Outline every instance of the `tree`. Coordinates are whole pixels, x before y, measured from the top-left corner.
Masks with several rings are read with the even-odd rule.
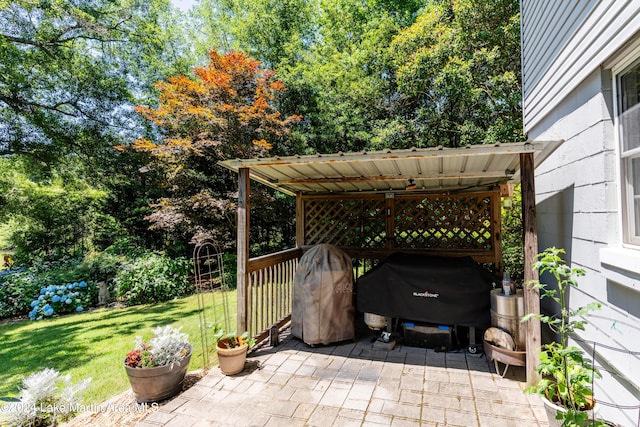
[[[315,152],[356,151],[370,147],[377,124],[392,119],[391,103],[395,95],[395,81],[389,54],[389,44],[406,24],[412,22],[419,7],[418,2],[409,1],[403,2],[376,1],[350,2],[338,0],[321,0],[316,13],[317,28],[313,42],[296,63],[278,72],[289,89],[283,100],[285,109],[295,105],[305,118],[298,130],[309,151]]]
[[[91,187],[84,181],[77,178],[78,173],[72,169],[78,164],[71,162],[63,167],[59,167],[57,172],[50,174],[48,179],[33,179],[29,164],[18,157],[13,158],[0,158],[0,222],[10,222],[12,231],[10,239],[16,251],[16,256],[22,261],[30,260],[37,256],[57,256],[81,252],[95,248],[103,243],[104,233],[112,234],[115,228],[114,219],[103,211],[107,193]]]
[[[154,206],[154,212],[148,216],[153,228],[162,229],[175,235],[196,238],[211,237],[223,243],[231,242],[235,223],[235,207],[232,201],[235,188],[234,177],[216,163],[221,160],[235,157],[244,158],[263,155],[275,145],[287,138],[290,127],[301,118],[294,115],[283,118],[274,106],[275,99],[286,89],[272,71],[260,67],[260,62],[239,52],[221,54],[212,49],[209,64],[194,69],[194,79],[181,75],[155,84],[161,95],[157,107],[139,106],[135,110],[157,126],[162,134],[161,140],[154,142],[147,138],[139,138],[129,148],[119,147],[124,151],[131,150],[148,155],[148,165],[141,171],[158,173],[162,178],[158,183],[166,190],[167,196],[160,198]],[[255,195],[254,203],[259,202],[261,196]]]
[[[246,52],[253,57],[259,59],[266,66],[273,69],[293,64],[314,40],[315,22],[317,1],[299,0],[254,0],[250,2],[242,0],[202,0],[196,5],[193,17],[198,24],[199,33],[204,35],[196,39],[196,45],[201,49],[216,46],[227,51],[234,49]]]
[[[170,48],[172,34],[159,27],[169,1],[111,0],[38,2],[22,1],[0,1],[0,54],[4,60],[0,64],[0,154],[23,154],[51,166],[62,155],[72,154],[87,159],[101,155],[136,126],[135,117],[126,106],[132,105],[134,98],[148,92],[149,83],[163,77],[165,71],[176,65],[183,66],[178,58],[170,58],[173,52]]]
[[[453,147],[469,144],[503,141],[523,140],[522,129],[519,30],[519,3],[513,0],[493,0],[489,1],[471,0],[444,0],[431,2],[422,12],[414,24],[402,32],[392,41],[391,48],[398,87],[398,95],[395,104],[396,122],[381,129],[381,143],[403,140],[418,146],[444,145]]]
[[[99,242],[92,238],[97,249],[128,233],[140,233],[148,243],[159,236],[148,231],[148,222],[139,227],[149,199],[157,197],[131,170],[139,160],[139,156],[118,156],[114,146],[143,132],[148,123],[133,111],[134,105],[155,95],[152,83],[168,75],[190,69],[191,56],[180,28],[173,24],[179,17],[167,0],[65,0],[34,2],[25,0],[0,1],[0,154],[20,166],[17,180],[12,180],[1,198],[0,214],[8,218],[18,215],[21,219],[12,239],[18,251],[29,253],[38,245],[58,245],[61,252],[70,247],[79,247],[90,236],[100,236]],[[81,226],[82,232],[69,232],[62,230],[65,219],[67,231]],[[78,219],[83,206],[87,209],[86,220]],[[29,209],[30,203],[47,209]],[[63,205],[66,198],[70,206]]]

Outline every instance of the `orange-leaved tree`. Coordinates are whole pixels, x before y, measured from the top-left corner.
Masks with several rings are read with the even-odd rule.
[[[157,137],[141,138],[128,147],[118,147],[123,151],[134,151],[147,156],[147,165],[140,171],[154,177],[165,194],[153,204],[154,212],[147,216],[153,228],[165,230],[175,238],[194,238],[211,237],[222,242],[231,242],[235,226],[234,193],[236,188],[235,177],[216,164],[221,159],[263,156],[276,144],[285,141],[291,126],[300,120],[300,116],[282,117],[275,105],[278,95],[285,90],[284,85],[275,78],[275,72],[260,67],[260,62],[240,52],[220,53],[212,49],[209,64],[195,69],[193,78],[182,75],[155,84],[160,93],[158,106],[139,106],[134,109],[156,125]]]

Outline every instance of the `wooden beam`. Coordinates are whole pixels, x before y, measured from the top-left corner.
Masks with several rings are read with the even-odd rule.
[[[300,258],[304,251],[300,248],[293,248],[282,251],[250,259],[248,265],[248,272],[252,272],[267,268],[287,261],[293,259]]]
[[[238,200],[237,211],[238,215],[237,228],[237,326],[236,330],[240,334],[248,330],[248,302],[249,266],[249,242],[250,220],[250,177],[248,168],[239,168],[238,189]]]
[[[395,223],[394,219],[395,213],[395,197],[394,193],[386,193],[385,196],[385,239],[386,237],[385,247],[387,251],[393,251],[395,246],[394,235]]]
[[[493,233],[492,240],[492,244],[494,251],[494,273],[501,275],[503,271],[502,250],[502,233],[501,222],[502,218],[501,199],[499,193],[495,192],[491,197],[492,221],[492,229]]]
[[[534,164],[533,153],[522,153],[520,157],[522,204],[522,217],[524,237],[524,275],[525,289],[524,293],[525,305],[525,313],[540,314],[540,292],[527,284],[538,279],[538,272],[532,269],[534,264],[538,250],[536,219]],[[536,369],[540,362],[539,356],[541,344],[541,327],[539,319],[532,319],[526,322],[526,371],[527,383],[531,385],[535,384],[541,379]]]
[[[253,337],[258,345],[257,345],[248,351],[251,352],[255,349],[260,347],[259,343],[260,344],[268,338],[269,338],[269,330],[266,330]],[[277,326],[279,331],[288,323],[291,321],[291,316],[290,314],[285,317],[276,323]]]
[[[284,185],[330,184],[343,183],[370,183],[393,181],[404,181],[408,183],[409,178],[415,179],[413,181],[430,180],[451,179],[460,178],[464,179],[485,178],[502,178],[509,179],[516,171],[495,170],[487,171],[465,172],[461,172],[457,171],[448,171],[428,173],[424,173],[420,175],[402,175],[358,176],[324,176],[317,178],[307,178],[278,180],[272,181],[273,184]]]
[[[296,247],[301,247],[306,243],[304,242],[305,236],[305,220],[304,201],[302,193],[298,192],[296,195]]]

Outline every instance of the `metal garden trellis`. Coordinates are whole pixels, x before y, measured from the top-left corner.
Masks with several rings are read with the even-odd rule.
[[[193,256],[195,283],[198,304],[201,341],[203,352],[203,362],[205,367],[210,365],[209,354],[209,340],[208,336],[212,327],[220,322],[224,322],[225,331],[231,330],[229,321],[230,313],[228,299],[229,288],[225,277],[223,252],[220,246],[211,240],[205,240],[194,247]],[[220,319],[220,310],[223,319]]]

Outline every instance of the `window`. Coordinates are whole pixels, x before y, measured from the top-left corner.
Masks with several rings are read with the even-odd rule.
[[[640,244],[640,59],[620,72],[617,77],[618,99],[618,133],[620,141],[620,150],[622,179],[621,184],[623,204],[623,230],[625,243]]]

